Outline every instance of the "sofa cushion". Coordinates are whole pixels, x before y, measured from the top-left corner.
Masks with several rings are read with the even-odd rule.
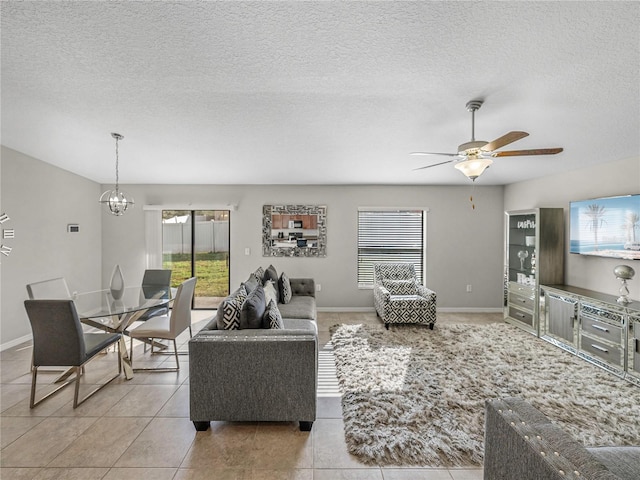
[[[281,313],[283,319],[299,319],[316,320],[316,306],[314,297],[306,296],[292,296],[290,303],[286,304],[278,304],[278,307]]]
[[[309,333],[317,335],[318,332],[316,323],[312,321],[304,319],[289,319],[283,318],[284,329],[289,332]]]
[[[240,287],[223,300],[221,304],[219,305],[216,317],[217,328],[220,330],[238,329],[240,322],[240,314],[243,303],[247,296],[246,288],[242,285]]]
[[[263,323],[262,327],[268,329],[283,329],[284,327],[283,320],[279,310],[276,303],[272,300],[270,300],[266,308],[263,318]]]
[[[279,278],[276,270],[274,266],[270,265],[265,271],[263,278],[263,283],[269,280],[274,281],[274,287],[276,291],[278,300],[280,298],[279,285]]]
[[[292,291],[290,283],[289,277],[283,272],[280,277],[279,283],[280,297],[280,302],[286,304],[290,303],[292,296]]]
[[[391,295],[416,295],[417,291],[416,282],[413,280],[386,280],[386,279],[382,281],[383,286],[388,290]]]
[[[264,290],[262,285],[258,285],[246,298],[241,308],[239,326],[240,329],[246,329],[261,328],[266,307]]]

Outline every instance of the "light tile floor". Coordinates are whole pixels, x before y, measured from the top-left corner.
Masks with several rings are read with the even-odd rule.
[[[340,323],[381,323],[374,313],[350,313],[320,312],[318,316],[319,338],[321,344],[317,419],[311,432],[300,432],[297,423],[242,423],[212,422],[210,431],[197,433],[189,420],[188,389],[188,356],[180,356],[181,373],[137,373],[130,382],[121,377],[76,409],[72,408],[73,387],[69,386],[34,409],[29,409],[31,345],[27,343],[0,353],[0,478],[10,480],[94,480],[198,480],[202,479],[267,480],[370,480],[482,480],[482,470],[477,468],[406,468],[368,467],[347,452],[344,437],[342,415],[329,334],[330,326]],[[115,351],[89,363],[86,369],[85,383],[100,383],[115,367]],[[479,314],[439,313],[437,322],[484,324],[503,320],[501,314]],[[174,361],[172,356],[152,355],[139,344],[135,346],[134,366],[145,366]],[[194,332],[203,326],[211,311],[194,311]],[[58,372],[41,372],[38,380],[44,383],[39,393],[46,391]],[[188,332],[179,338],[182,350],[186,349]]]

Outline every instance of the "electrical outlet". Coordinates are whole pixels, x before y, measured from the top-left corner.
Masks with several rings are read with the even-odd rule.
[[[470,284],[469,283],[466,287],[466,291],[467,293],[471,293],[472,291],[472,285]]]
[[[316,284],[316,291],[319,292],[320,292],[322,288],[321,284],[317,283]]]
[[[245,255],[249,256],[251,253],[251,251],[249,247],[246,247],[245,250]]]

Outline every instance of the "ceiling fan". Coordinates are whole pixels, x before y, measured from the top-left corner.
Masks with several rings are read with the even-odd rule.
[[[466,105],[467,110],[472,113],[472,121],[471,140],[458,146],[458,153],[413,152],[409,155],[435,155],[457,157],[446,161],[414,169],[419,170],[454,162],[458,162],[453,166],[474,182],[493,162],[492,157],[521,156],[546,155],[556,154],[562,152],[564,148],[555,148],[520,150],[502,151],[497,150],[529,135],[527,132],[517,131],[512,131],[490,142],[475,140],[475,113],[483,104],[483,100],[471,100]]]

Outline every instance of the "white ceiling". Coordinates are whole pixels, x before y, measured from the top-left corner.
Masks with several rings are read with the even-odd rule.
[[[189,184],[464,184],[470,182],[450,164],[418,171],[412,169],[448,158],[408,156],[412,150],[453,152],[471,137],[471,116],[464,107],[469,99],[481,98],[486,102],[476,114],[476,139],[489,141],[511,130],[524,130],[531,134],[506,149],[564,147],[564,153],[553,156],[499,158],[476,183],[488,185],[503,184],[640,155],[640,2],[129,2],[28,2],[1,1],[1,55],[2,144],[101,183],[114,182],[115,144],[109,132],[118,132],[126,137],[120,144],[120,183]]]

